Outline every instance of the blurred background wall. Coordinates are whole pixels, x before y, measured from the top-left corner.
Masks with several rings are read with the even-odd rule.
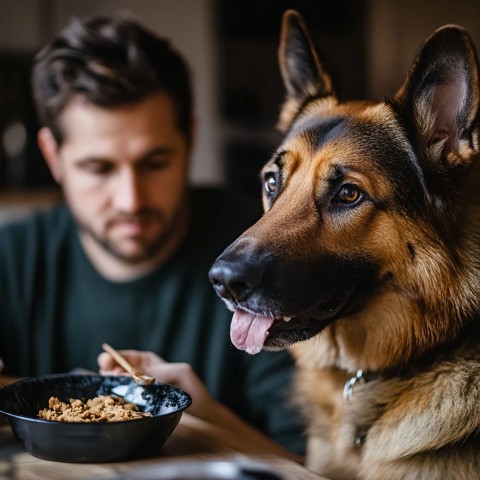
[[[41,192],[52,189],[54,185],[36,147],[35,137],[38,127],[32,108],[29,87],[29,71],[33,54],[73,17],[128,11],[153,30],[170,38],[190,63],[193,73],[199,131],[191,173],[192,184],[229,184],[254,196],[258,195],[258,172],[281,138],[274,128],[284,93],[277,64],[277,50],[281,15],[288,8],[294,8],[302,13],[337,82],[337,90],[343,98],[365,97],[376,100],[392,94],[400,85],[419,45],[436,28],[447,23],[456,23],[466,27],[480,48],[480,0],[339,0],[327,2],[319,0],[5,0],[0,0],[0,197],[20,200],[32,192]]]

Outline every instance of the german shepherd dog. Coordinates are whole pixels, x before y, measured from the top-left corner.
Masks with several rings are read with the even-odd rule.
[[[279,125],[286,137],[262,171],[264,215],[220,255],[209,272],[214,288],[233,312],[230,337],[235,346],[254,355],[261,350],[290,349],[298,366],[295,397],[306,419],[308,439],[307,466],[331,479],[480,479],[480,230],[479,71],[475,48],[464,29],[450,24],[434,32],[420,48],[403,85],[390,99],[378,103],[340,101],[299,14],[288,10],[283,19],[279,56],[287,97],[281,112]]]

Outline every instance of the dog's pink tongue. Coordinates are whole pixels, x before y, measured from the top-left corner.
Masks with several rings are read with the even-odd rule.
[[[238,349],[243,350],[252,355],[261,351],[268,335],[268,331],[274,321],[274,318],[251,314],[240,310],[236,310],[233,316],[231,324],[230,335],[232,342]]]

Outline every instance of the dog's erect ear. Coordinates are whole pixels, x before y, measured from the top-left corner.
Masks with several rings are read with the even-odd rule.
[[[448,25],[437,30],[424,43],[419,50],[404,84],[394,97],[394,102],[414,127],[414,133],[419,147],[427,149],[432,159],[447,158],[448,153],[459,149],[462,141],[467,141],[473,146],[477,141],[473,131],[477,121],[479,106],[479,80],[478,63],[473,42],[465,30],[458,26]]]
[[[317,98],[333,95],[333,90],[331,78],[325,70],[320,61],[316,50],[300,14],[293,10],[289,10],[283,15],[279,55],[279,62],[283,81],[287,91],[287,100],[283,108],[279,124],[281,130],[286,132],[298,110],[309,98]]]

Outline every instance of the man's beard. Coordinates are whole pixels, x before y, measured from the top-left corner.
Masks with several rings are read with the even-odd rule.
[[[87,224],[75,217],[81,235],[87,235],[102,248],[112,256],[121,261],[133,265],[138,264],[150,259],[154,258],[177,232],[179,220],[183,214],[182,210],[186,207],[182,202],[173,216],[168,221],[162,213],[157,210],[145,208],[134,215],[118,215],[107,222],[106,227],[106,231],[117,222],[132,220],[144,220],[154,222],[158,225],[163,226],[156,238],[147,243],[141,238],[136,239],[139,244],[143,243],[143,248],[139,250],[136,254],[127,254],[123,252],[121,248],[116,245],[117,242],[109,240],[107,236],[100,235],[96,232]],[[129,241],[136,241],[134,236]]]

